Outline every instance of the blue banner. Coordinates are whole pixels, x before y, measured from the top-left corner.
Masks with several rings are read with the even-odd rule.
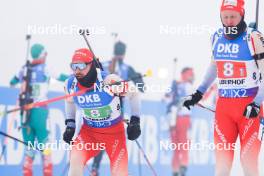
[[[141,119],[142,133],[138,141],[142,146],[147,156],[158,175],[172,175],[172,169],[171,165],[173,152],[178,152],[174,145],[170,142],[170,135],[168,122],[168,118],[165,114],[166,110],[166,106],[163,102],[153,101],[142,101],[142,114]],[[192,146],[189,152],[189,163],[187,175],[214,175],[214,164],[215,162],[213,152],[210,147],[213,137],[213,113],[210,112],[199,107],[195,107],[193,111],[191,119],[191,128],[188,135],[191,141]],[[15,176],[22,175],[22,168],[25,146],[11,139],[0,136],[0,150],[2,154],[3,145],[6,146],[4,154],[0,162],[0,175],[10,175]],[[65,128],[64,121],[64,101],[59,101],[49,105],[49,119],[50,141],[55,141],[62,140],[62,134]],[[152,173],[139,150],[135,142],[131,141],[127,141],[127,146],[129,154],[129,175],[152,175]],[[11,113],[6,116],[0,116],[0,124],[1,130],[13,136],[23,140],[21,132],[18,128],[20,124],[19,112],[15,113]],[[4,112],[6,110],[15,108],[18,95],[18,89],[0,87],[0,112]],[[52,159],[54,166],[53,175],[63,175],[63,170],[67,169],[68,158],[69,151],[63,150],[52,151]],[[101,175],[110,175],[110,170],[109,161],[105,153],[100,169]],[[34,175],[42,175],[42,166],[40,154],[37,153],[34,163]],[[49,98],[50,98],[62,95],[62,92],[49,92]],[[88,175],[89,170],[91,167],[91,162],[90,160],[85,168],[85,175]]]

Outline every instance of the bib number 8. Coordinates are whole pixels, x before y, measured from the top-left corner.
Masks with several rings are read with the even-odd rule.
[[[225,76],[227,76],[228,77],[233,75],[234,73],[234,65],[231,63],[225,63],[224,66],[224,72],[223,72]]]

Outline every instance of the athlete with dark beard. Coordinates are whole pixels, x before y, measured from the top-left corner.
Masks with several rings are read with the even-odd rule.
[[[90,89],[83,94],[66,100],[66,129],[63,135],[63,140],[70,144],[75,132],[75,118],[77,110],[80,117],[77,118],[83,118],[83,124],[77,138],[73,141],[70,156],[70,166],[69,175],[72,176],[76,175],[77,176],[83,175],[83,169],[87,161],[97,155],[101,150],[105,150],[110,160],[111,175],[116,176],[128,176],[128,157],[127,153],[125,132],[123,118],[121,111],[120,96],[126,95],[130,98],[132,115],[127,130],[127,136],[129,140],[135,140],[141,135],[139,112],[139,100],[138,93],[132,89],[133,86],[128,83],[131,91],[127,91],[127,87],[121,84],[117,90],[111,86],[106,89],[100,89],[100,85],[109,85],[122,80],[115,74],[106,75],[105,72],[97,68],[91,52],[87,49],[77,49],[72,58],[71,67],[74,73],[66,82],[65,90],[67,94],[88,88]]]

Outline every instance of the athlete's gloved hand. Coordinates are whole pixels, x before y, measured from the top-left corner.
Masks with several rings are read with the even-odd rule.
[[[127,135],[129,140],[133,140],[137,139],[140,135],[141,134],[140,123],[140,118],[136,116],[131,116],[130,121],[127,128]]]
[[[195,90],[197,91],[193,94],[187,97],[183,104],[183,106],[184,106],[188,109],[190,110],[190,106],[194,106],[196,104],[202,99],[203,95],[203,93],[198,90]]]
[[[75,120],[71,119],[67,119],[65,122],[66,126],[65,132],[63,134],[63,139],[66,143],[70,144],[70,142],[71,142],[75,132]]]
[[[258,115],[260,111],[260,105],[256,104],[258,103],[253,102],[249,104],[248,104],[245,109],[244,112],[244,114],[243,114],[247,119],[252,118],[256,118]]]

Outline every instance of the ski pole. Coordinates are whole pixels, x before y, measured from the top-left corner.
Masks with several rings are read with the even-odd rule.
[[[4,113],[7,114],[12,113],[18,111],[22,109],[24,110],[28,110],[36,107],[44,106],[50,103],[58,101],[69,98],[71,97],[80,95],[84,93],[90,89],[91,90],[92,88],[90,87],[88,88],[86,88],[77,92],[71,94],[60,96],[46,100],[38,102],[27,104],[23,106],[18,107],[7,111]]]
[[[60,175],[65,176],[66,175],[68,170],[69,170],[70,164],[70,162],[68,162],[64,168],[63,167],[62,174]]]
[[[154,176],[157,176],[157,174],[150,162],[143,149],[137,139],[135,141],[139,149],[148,165],[152,172]],[[129,124],[129,120],[128,119],[124,119],[124,121],[128,126]]]
[[[103,68],[99,61],[95,55],[89,42],[87,38],[86,34],[88,35],[90,34],[88,29],[80,29],[79,32],[80,35],[82,35],[89,49],[93,55],[93,59],[99,69],[100,68],[103,72]]]
[[[198,104],[194,104],[196,105],[211,112],[214,113],[215,113],[215,110],[212,109],[201,104],[202,103],[196,103]],[[181,106],[182,108],[185,98],[182,98],[180,101]]]
[[[136,143],[139,149],[146,161],[152,172],[154,176],[157,176],[157,174],[150,162],[146,155],[139,142],[137,141],[139,140],[135,140]]]
[[[256,25],[256,29],[258,29],[258,24],[259,10],[259,0],[257,0],[256,5],[256,21],[255,19],[256,23],[255,21]]]
[[[29,59],[28,60],[29,56],[30,44],[31,35],[29,34],[26,35],[27,45],[26,56],[25,61],[26,59],[26,63]]]
[[[205,109],[210,111],[211,112],[215,113],[215,110],[212,109],[203,105],[199,103],[196,105],[198,106]]]
[[[28,143],[25,142],[19,139],[8,134],[1,131],[0,130],[0,135],[2,135],[11,139],[13,139],[13,140],[23,144],[28,147],[29,147]],[[37,148],[36,149],[36,150],[42,152],[42,151]]]
[[[2,148],[2,151],[0,157],[0,162],[1,160],[4,155],[6,149],[7,141],[8,137],[5,137]],[[11,132],[11,128],[14,122],[14,119],[16,115],[16,113],[13,113],[11,116],[11,121],[9,125],[8,127],[7,125],[7,131],[8,133]]]
[[[251,22],[249,25],[249,27],[256,29],[258,29],[258,23],[259,19],[258,21],[259,13],[259,0],[256,0],[256,9],[255,18],[255,22]]]
[[[38,102],[27,104],[23,106],[18,107],[4,112],[0,113],[0,115],[4,115],[18,111],[22,110],[20,109],[27,110],[31,109],[33,108],[47,105],[51,103],[65,99],[72,97],[81,95],[88,91],[92,90],[94,87],[93,85],[92,87],[86,88],[71,94],[55,97],[50,99]],[[104,86],[107,86],[118,85],[122,83],[123,82],[128,82],[137,79],[141,77],[148,77],[152,76],[152,72],[153,71],[149,70],[144,74],[138,75],[126,80],[117,81],[117,82],[110,84]]]

